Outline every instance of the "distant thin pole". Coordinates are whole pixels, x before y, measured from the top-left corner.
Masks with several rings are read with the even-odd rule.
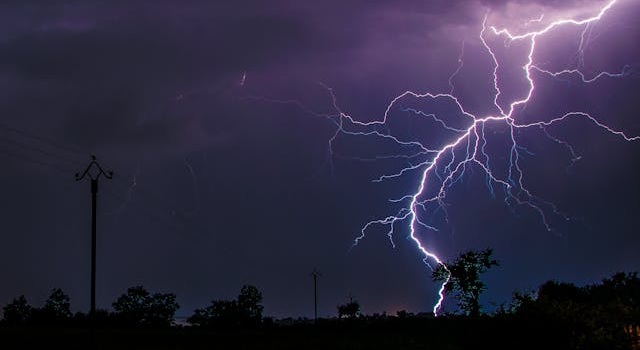
[[[75,173],[76,182],[88,177],[91,179],[90,186],[92,197],[92,210],[91,235],[92,239],[91,254],[91,277],[90,318],[94,320],[96,309],[96,245],[96,222],[97,204],[98,180],[102,174],[108,179],[112,179],[113,175],[113,171],[104,171],[97,161],[95,156],[91,156],[91,161],[83,173]],[[95,167],[95,171],[91,169]]]
[[[318,272],[314,267],[314,269],[311,274],[313,278],[314,282],[314,322],[317,323],[317,278],[322,276],[320,272]]]

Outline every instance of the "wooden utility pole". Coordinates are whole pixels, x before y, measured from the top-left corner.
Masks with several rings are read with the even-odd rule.
[[[311,274],[313,278],[314,282],[314,322],[317,323],[317,278],[322,276],[315,268],[314,269]]]
[[[85,170],[82,174],[78,173],[74,174],[77,182],[87,177],[91,179],[90,186],[92,197],[92,210],[91,235],[92,239],[91,254],[91,293],[90,318],[95,319],[96,303],[96,296],[95,298],[96,290],[96,220],[97,204],[98,180],[102,174],[108,179],[112,179],[113,175],[112,171],[105,172],[97,161],[95,156],[91,156],[91,161]]]

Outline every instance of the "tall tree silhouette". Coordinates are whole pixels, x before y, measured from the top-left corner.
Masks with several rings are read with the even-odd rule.
[[[72,315],[69,296],[64,293],[61,288],[53,288],[42,310],[51,317],[56,320],[60,320],[69,319]]]
[[[476,251],[471,250],[462,254],[452,262],[446,263],[446,267],[440,264],[433,272],[432,277],[434,281],[439,281],[443,282],[448,280],[444,290],[446,294],[457,294],[458,306],[469,316],[476,317],[480,315],[481,308],[479,301],[480,294],[487,288],[479,276],[491,267],[499,265],[498,261],[493,258],[493,249],[484,249],[486,250]]]
[[[238,297],[238,304],[239,310],[242,314],[242,318],[245,322],[254,323],[258,323],[262,320],[262,316],[263,306],[261,305],[262,299],[262,293],[254,286],[250,285],[246,285],[241,288],[241,291]]]

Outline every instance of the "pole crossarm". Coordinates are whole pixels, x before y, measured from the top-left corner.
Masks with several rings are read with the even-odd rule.
[[[113,175],[113,171],[104,171],[104,170],[97,161],[96,157],[93,154],[91,157],[91,161],[87,167],[84,172],[75,174],[76,181],[80,181],[87,176],[92,180],[97,180],[102,174],[108,179],[112,179]],[[94,166],[98,169],[98,173],[94,176],[90,171]]]
[[[322,274],[318,271],[315,269],[310,273],[310,276],[314,278],[321,277],[322,277]]]

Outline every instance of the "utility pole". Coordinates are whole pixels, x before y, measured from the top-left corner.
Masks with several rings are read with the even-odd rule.
[[[96,303],[96,296],[95,298],[96,290],[96,219],[97,203],[98,181],[101,175],[108,179],[112,179],[113,175],[112,171],[105,172],[97,161],[95,156],[91,156],[91,161],[82,174],[78,173],[75,174],[76,181],[80,181],[86,177],[91,178],[90,186],[92,197],[92,224],[91,222],[92,234],[91,261],[91,293],[90,318],[95,319]]]
[[[314,323],[317,323],[317,278],[322,276],[320,272],[319,272],[314,268],[311,274],[313,278],[314,282]]]

